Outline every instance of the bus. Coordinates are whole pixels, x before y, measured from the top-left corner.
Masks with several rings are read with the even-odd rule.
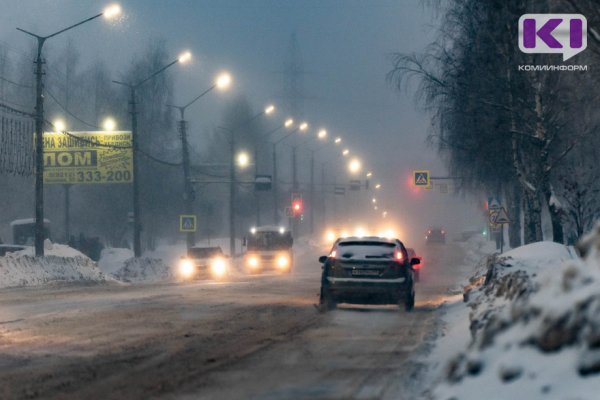
[[[245,239],[246,250],[243,261],[245,270],[250,273],[259,273],[265,271],[272,271],[284,273],[291,273],[294,261],[293,248],[293,240],[291,232],[283,227],[271,226],[261,226],[263,227],[252,228],[250,232],[250,236]]]

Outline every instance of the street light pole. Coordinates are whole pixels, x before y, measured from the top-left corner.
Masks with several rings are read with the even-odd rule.
[[[273,180],[272,184],[273,196],[273,206],[274,218],[273,218],[275,225],[279,225],[280,222],[279,217],[278,207],[279,203],[278,198],[278,181],[277,160],[277,156],[276,152],[277,142],[273,143],[272,144],[273,171]]]
[[[184,181],[184,202],[185,214],[192,215],[194,214],[193,207],[193,202],[195,199],[195,194],[190,179],[190,168],[189,149],[187,137],[187,123],[184,117],[185,108],[180,108],[181,119],[179,122],[179,128],[182,146],[182,157]],[[186,237],[186,244],[188,249],[195,245],[195,232],[187,232]]]
[[[236,250],[235,241],[236,234],[235,229],[235,192],[236,188],[235,175],[235,141],[234,143],[235,136],[234,131],[230,130],[230,178],[229,215],[230,246],[230,256],[234,259]]]
[[[119,81],[113,81],[113,83],[129,88],[130,92],[130,106],[131,122],[132,140],[133,188],[133,214],[134,219],[133,228],[134,228],[133,237],[134,256],[137,258],[142,256],[141,241],[141,232],[142,228],[141,221],[141,209],[139,199],[139,171],[138,154],[139,150],[138,135],[137,107],[136,90],[142,85],[178,62],[185,62],[192,56],[188,53],[185,53],[175,60],[169,63],[144,79],[135,84],[132,84]]]
[[[189,146],[187,135],[187,123],[185,120],[185,110],[202,97],[217,87],[217,82],[210,87],[184,106],[179,106],[169,105],[169,107],[176,108],[180,113],[180,120],[178,123],[182,148],[182,162],[184,181],[184,212],[189,215],[194,214],[194,206],[195,194],[190,177],[190,169]],[[195,245],[195,232],[186,232],[186,245],[188,249]]]
[[[43,75],[44,77],[43,66],[44,62],[42,56],[43,45],[45,44],[46,40],[97,18],[105,14],[110,17],[117,15],[121,10],[110,9],[67,27],[47,36],[41,36],[17,27],[16,29],[37,39],[37,54],[35,62],[36,66],[35,74],[36,78],[36,95],[35,142],[35,237],[34,241],[35,245],[35,253],[36,257],[44,256],[44,241],[45,237],[44,226],[44,191],[43,172],[44,168],[43,161],[43,132],[45,117],[44,119]]]
[[[310,220],[309,225],[311,235],[314,231],[314,211],[315,207],[314,192],[314,157],[315,151],[311,149],[311,156],[310,179],[310,193],[309,212],[309,216]]]

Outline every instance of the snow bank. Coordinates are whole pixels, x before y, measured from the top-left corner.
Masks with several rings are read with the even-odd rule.
[[[165,264],[162,259],[144,257],[139,258],[133,258],[127,259],[122,267],[114,272],[113,276],[121,281],[130,282],[155,282],[172,280],[174,276],[172,268]]]
[[[600,389],[600,225],[595,232],[582,242],[582,253],[588,254],[584,260],[577,259],[572,249],[555,243],[543,242],[517,248],[500,256],[496,255],[489,257],[479,275],[471,279],[472,284],[465,296],[470,313],[457,322],[469,327],[471,338],[467,348],[449,361],[443,381],[433,390],[434,398],[439,399],[542,399],[595,399]]]
[[[78,251],[65,245],[53,244],[47,240],[45,244],[45,257],[35,258],[34,249],[30,247],[18,252],[11,252],[0,258],[0,288],[23,286],[31,286],[59,282],[105,282],[107,278],[92,260]]]

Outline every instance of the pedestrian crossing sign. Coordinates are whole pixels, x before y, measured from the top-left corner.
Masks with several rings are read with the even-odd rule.
[[[180,215],[180,231],[183,232],[196,232],[196,216],[194,215]]]
[[[414,181],[414,185],[417,187],[427,189],[431,189],[432,187],[431,182],[430,171],[428,170],[415,170],[414,172],[413,170]]]

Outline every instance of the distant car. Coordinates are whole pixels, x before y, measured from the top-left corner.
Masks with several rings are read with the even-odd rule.
[[[192,247],[188,249],[187,256],[181,258],[178,271],[181,279],[188,280],[206,278],[223,279],[230,273],[229,257],[223,254],[222,248],[218,247]]]
[[[416,251],[412,248],[407,248],[408,258],[409,259],[417,258],[420,262],[419,264],[413,265],[414,274],[415,282],[418,282],[420,279],[420,271],[423,265],[423,262],[422,257],[417,256]]]
[[[319,262],[323,264],[320,297],[320,309],[325,310],[335,308],[338,303],[365,304],[397,304],[404,307],[408,312],[413,309],[415,299],[413,265],[418,265],[420,261],[415,258],[410,260],[406,249],[399,240],[376,237],[350,237],[336,240],[329,255],[320,257]]]
[[[427,243],[446,243],[446,231],[441,228],[429,228],[425,237]]]

